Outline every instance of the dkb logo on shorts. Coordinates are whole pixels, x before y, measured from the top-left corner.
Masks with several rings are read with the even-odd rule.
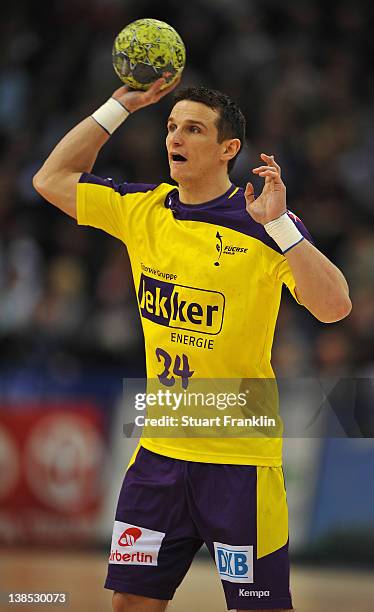
[[[219,574],[222,580],[238,583],[254,583],[253,570],[253,546],[233,546],[216,542],[214,542],[215,556],[215,560]]]
[[[223,321],[225,302],[225,296],[220,292],[185,286],[167,282],[152,278],[142,274],[140,280],[138,292],[138,299],[141,316],[158,324],[174,328],[214,335],[221,331]]]

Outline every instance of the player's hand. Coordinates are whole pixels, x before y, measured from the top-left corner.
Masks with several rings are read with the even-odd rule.
[[[279,217],[286,212],[286,188],[281,178],[281,171],[280,167],[275,161],[273,156],[269,156],[265,154],[261,154],[261,159],[268,165],[263,165],[253,169],[253,173],[266,179],[261,195],[255,199],[253,185],[249,182],[246,187],[245,194],[247,211],[255,221],[263,225]]]
[[[180,79],[168,87],[164,87],[166,82],[164,78],[160,78],[146,91],[132,90],[126,86],[122,86],[113,93],[112,97],[117,100],[131,113],[136,111],[143,107],[156,103],[165,96],[175,89],[179,83]]]

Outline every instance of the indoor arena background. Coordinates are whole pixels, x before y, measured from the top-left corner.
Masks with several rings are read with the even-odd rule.
[[[374,421],[373,417],[374,331],[374,83],[370,50],[373,36],[372,4],[365,1],[191,0],[187,2],[139,0],[66,0],[43,2],[9,1],[2,6],[0,26],[0,587],[3,609],[14,609],[6,604],[6,592],[69,592],[72,612],[110,610],[110,593],[103,589],[116,498],[126,464],[136,441],[123,436],[122,380],[144,375],[143,341],[129,263],[122,244],[96,230],[76,227],[75,222],[42,200],[32,187],[32,178],[56,142],[75,124],[98,108],[120,84],[110,64],[113,37],[130,21],[143,17],[159,18],[174,26],[185,41],[188,59],[182,85],[199,84],[223,90],[237,100],[248,120],[247,143],[231,177],[236,184],[245,185],[262,152],[274,153],[282,168],[290,209],[302,218],[319,248],[343,270],[350,285],[353,311],[344,322],[323,326],[284,293],[272,361],[278,377],[294,381],[294,395],[282,409],[299,416],[306,410],[304,386],[309,381],[328,381],[330,390],[344,382],[333,407],[327,392],[318,415],[320,430],[285,439],[285,470],[290,512],[293,599],[298,612],[367,612],[374,607],[372,568],[374,561]],[[120,181],[156,183],[169,179],[164,143],[170,98],[139,112],[117,131],[99,155],[94,173]],[[175,612],[224,610],[223,594],[213,564],[202,551],[171,607]],[[343,419],[338,411],[347,399]],[[257,194],[261,183],[254,181]]]

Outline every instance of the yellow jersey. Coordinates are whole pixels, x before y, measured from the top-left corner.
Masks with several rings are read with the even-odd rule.
[[[183,389],[192,379],[275,380],[271,364],[271,351],[283,283],[296,299],[295,282],[287,260],[261,224],[256,223],[247,212],[243,188],[232,185],[226,193],[212,201],[196,205],[183,204],[179,199],[178,189],[170,184],[151,185],[124,183],[120,184],[84,172],[77,186],[77,219],[79,224],[98,228],[116,237],[126,245],[130,259],[144,335],[148,379],[157,379],[168,389],[182,382]],[[150,451],[178,459],[214,463],[279,466],[282,460],[282,437],[257,437],[195,437],[141,438],[141,444]],[[305,238],[312,239],[301,221],[292,212],[288,213]]]

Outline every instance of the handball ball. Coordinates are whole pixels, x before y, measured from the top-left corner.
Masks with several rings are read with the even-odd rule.
[[[112,54],[114,70],[120,79],[132,89],[146,90],[159,78],[164,77],[166,81],[165,87],[171,85],[181,74],[185,65],[186,54],[184,44],[178,33],[168,24],[155,19],[145,18],[133,22],[126,26],[115,38]]]

